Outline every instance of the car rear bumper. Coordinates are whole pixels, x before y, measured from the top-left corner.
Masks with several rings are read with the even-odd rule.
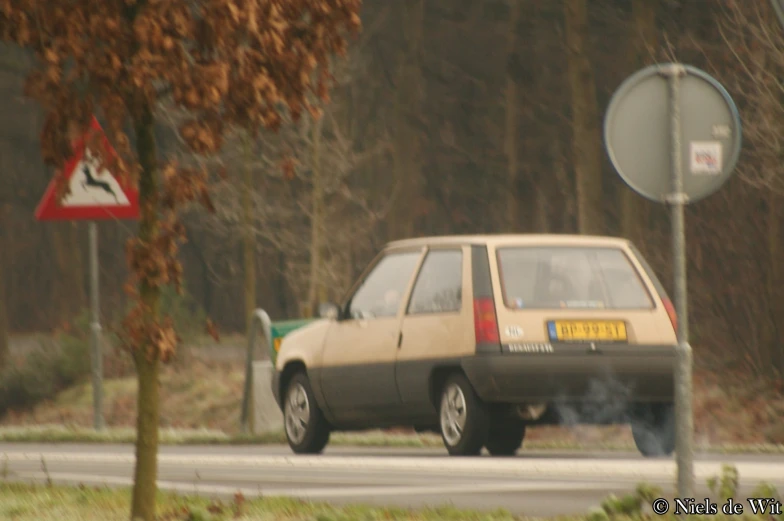
[[[602,402],[651,403],[672,402],[674,398],[674,372],[676,357],[676,347],[672,345],[620,345],[594,343],[596,344],[521,344],[505,345],[496,353],[479,354],[463,360],[463,368],[479,396],[488,402],[539,404],[557,402]]]

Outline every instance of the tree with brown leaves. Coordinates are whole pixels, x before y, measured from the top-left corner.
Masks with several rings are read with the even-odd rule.
[[[295,121],[306,111],[318,117],[317,100],[327,101],[330,86],[329,59],[345,53],[348,33],[359,31],[361,0],[100,0],[1,0],[0,37],[34,52],[38,67],[27,79],[26,94],[39,102],[47,113],[40,141],[44,160],[55,168],[59,180],[65,160],[71,155],[74,138],[87,128],[92,114],[99,115],[119,155],[98,159],[121,178],[139,186],[141,214],[137,235],[126,244],[131,277],[127,288],[136,303],[124,322],[126,346],[132,351],[139,378],[136,459],[131,518],[152,521],[155,516],[159,407],[158,366],[173,356],[178,339],[170,318],[163,316],[159,305],[161,287],[171,284],[180,289],[181,267],[177,259],[178,244],[185,240],[177,209],[195,200],[211,208],[206,172],[159,161],[155,135],[157,111],[166,103],[188,110],[191,117],[178,128],[181,137],[195,154],[210,155],[221,149],[224,133],[237,126],[254,134],[262,128],[278,130],[286,109]]]

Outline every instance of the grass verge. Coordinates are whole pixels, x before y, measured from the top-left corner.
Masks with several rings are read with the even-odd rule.
[[[180,495],[159,491],[157,501],[158,519],[169,521],[227,521],[231,519],[263,521],[271,520],[300,521],[362,521],[385,520],[416,521],[454,520],[515,521],[530,519],[504,510],[482,512],[445,507],[422,509],[387,508],[355,505],[341,507],[286,498],[269,498],[247,499],[239,493],[230,500],[220,500],[190,495]],[[70,487],[0,482],[0,518],[15,521],[107,521],[128,519],[130,493],[127,488],[87,487]],[[651,506],[657,499],[667,497],[660,488],[643,483],[638,485],[633,493],[620,497],[610,495],[584,515],[558,516],[558,521],[640,521],[652,519]],[[722,475],[707,481],[713,501],[719,508],[717,515],[688,516],[698,520],[716,519],[729,521],[730,516],[722,513],[721,506],[730,498],[742,502],[737,493],[738,473],[733,466],[723,466]],[[784,521],[784,515],[765,512],[754,514],[745,504],[743,514],[730,517],[750,521]],[[774,487],[761,483],[752,493],[751,497],[764,498],[780,497]],[[677,519],[677,508],[669,508],[667,513],[655,518],[670,521]]]
[[[158,519],[170,521],[222,521],[226,520],[265,521],[365,521],[382,520],[439,521],[443,520],[466,521],[470,520],[509,521],[520,519],[503,510],[486,513],[460,510],[450,507],[415,510],[396,508],[377,508],[358,505],[354,506],[336,507],[321,503],[312,503],[294,499],[280,498],[246,499],[239,495],[230,501],[220,501],[202,497],[177,495],[159,491],[157,506]],[[130,508],[130,492],[126,489],[116,489],[83,487],[75,488],[52,486],[0,483],[0,519],[12,521],[127,521]]]
[[[0,442],[23,443],[134,443],[136,430],[129,428],[109,428],[99,432],[89,428],[56,425],[17,427],[0,427]],[[160,444],[165,445],[266,445],[285,444],[286,440],[283,431],[273,431],[254,435],[228,434],[220,430],[198,429],[179,429],[161,428],[160,433]],[[392,448],[444,448],[440,436],[431,434],[390,433],[379,431],[336,433],[331,436],[330,445],[337,446]],[[523,450],[584,451],[588,450],[611,451],[637,451],[633,444],[606,442],[594,442],[583,444],[560,440],[551,441],[541,440],[531,440],[524,443]],[[784,444],[726,444],[705,446],[697,444],[694,450],[701,452],[733,454],[784,454]]]
[[[244,384],[243,362],[226,357],[226,346],[200,345],[183,349],[176,360],[161,369],[160,428],[173,430],[169,436],[176,444],[183,438],[214,443],[241,443],[249,440],[238,434],[238,420]],[[701,370],[694,374],[694,442],[697,450],[780,453],[784,444],[784,395],[726,371],[718,375]],[[19,407],[0,414],[0,430],[5,427],[27,430],[27,426],[64,425],[72,429],[57,429],[53,436],[75,441],[90,439],[101,442],[106,436],[95,437],[90,429],[93,423],[92,387],[88,378],[84,378],[53,396],[33,406]],[[540,426],[528,430],[525,446],[532,448],[552,448],[564,450],[635,450],[631,430],[628,426],[605,426],[575,425],[556,427]],[[136,421],[137,382],[131,366],[118,356],[107,358],[107,363],[115,359],[114,369],[107,371],[103,386],[105,423],[112,429],[108,441],[131,440]],[[335,444],[357,444],[377,446],[442,446],[437,436],[387,436],[358,434],[345,436],[337,434]],[[20,378],[17,383],[33,390],[38,389],[42,371],[33,371],[37,378]],[[0,395],[17,396],[17,390],[0,385]],[[284,441],[280,433],[262,436],[262,440]],[[41,434],[34,432],[21,436],[41,440]],[[6,434],[19,439],[18,430]]]

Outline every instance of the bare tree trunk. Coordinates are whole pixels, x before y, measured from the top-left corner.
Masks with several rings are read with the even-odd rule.
[[[507,161],[508,186],[507,191],[507,225],[510,231],[520,230],[519,193],[519,163],[518,152],[519,148],[518,137],[518,87],[511,64],[514,60],[517,41],[516,35],[520,14],[520,0],[510,0],[510,8],[506,55],[507,59],[505,95],[506,100],[505,113],[505,140],[504,144]]]
[[[243,227],[244,283],[245,311],[246,330],[249,334],[254,310],[256,306],[256,283],[255,260],[255,242],[253,222],[253,214],[252,195],[255,189],[253,182],[251,163],[251,138],[247,133],[244,137],[244,188],[242,192]]]
[[[355,266],[356,262],[355,247],[353,243],[349,243],[347,252],[346,257],[345,267],[345,271],[342,278],[343,280],[343,290],[347,289],[353,282],[355,278]]]
[[[310,260],[310,272],[308,292],[308,308],[306,312],[308,317],[314,316],[317,312],[318,302],[322,295],[319,289],[321,287],[322,253],[323,203],[323,195],[321,161],[321,145],[323,122],[323,118],[313,122],[312,131],[312,202]]]
[[[0,297],[0,370],[4,369],[7,365],[10,357],[9,336],[9,324],[5,296],[4,280],[0,280],[0,291],[3,294]],[[4,278],[0,276],[0,279]]]
[[[566,40],[570,88],[572,101],[573,157],[577,197],[578,229],[581,234],[601,234],[605,232],[602,195],[602,165],[601,158],[602,148],[598,105],[593,71],[588,52],[589,34],[587,12],[587,0],[564,0],[565,14]]]
[[[10,355],[9,350],[9,323],[7,311],[8,311],[6,301],[7,295],[5,285],[5,279],[6,275],[5,268],[7,263],[6,258],[6,238],[0,230],[0,370],[4,369],[8,363]],[[2,223],[4,217],[2,208],[0,208],[0,223]]]
[[[781,245],[780,236],[783,213],[781,209],[781,198],[771,189],[767,195],[768,212],[767,221],[768,279],[767,283],[768,299],[768,334],[765,340],[765,347],[769,355],[769,359],[764,361],[769,369],[769,377],[780,377],[784,371],[784,348],[781,342],[782,329],[778,325],[784,313],[784,297],[781,261]]]
[[[160,362],[157,354],[147,357],[147,346],[136,346],[134,357],[138,377],[136,439],[136,461],[131,512],[131,520],[154,521],[157,486],[157,465],[159,414],[159,370]],[[139,192],[141,212],[138,235],[140,240],[147,243],[155,239],[158,232],[159,222],[157,213],[158,191],[155,138],[152,114],[148,107],[135,123],[138,155],[141,167],[139,182]],[[149,324],[159,316],[160,288],[151,286],[143,280],[139,284],[140,297],[146,309],[142,319]]]
[[[551,205],[563,193],[563,188],[559,192],[557,187],[568,187],[569,183],[568,175],[564,166],[564,161],[558,132],[549,131],[553,138],[549,140],[549,149],[546,155],[552,174],[541,176],[536,180],[535,221],[535,226],[534,230],[538,233],[550,233],[554,231],[564,231],[567,227],[570,205],[568,200],[564,201],[563,205],[559,207],[560,220],[553,225],[551,221]]]
[[[289,294],[286,275],[286,253],[282,250],[278,252],[277,259],[277,274],[275,280],[276,293],[278,296],[278,305],[283,316],[288,317],[290,310],[290,305],[287,296]]]
[[[419,132],[413,120],[419,117],[419,108],[421,100],[421,57],[423,41],[424,0],[403,0],[404,17],[403,32],[405,43],[405,50],[402,57],[397,82],[395,137],[395,155],[394,168],[399,191],[388,218],[389,239],[405,238],[414,235],[416,220],[417,204],[421,197],[422,185],[419,148],[420,144]]]
[[[657,2],[650,0],[633,0],[632,6],[634,15],[634,26],[635,33],[632,38],[633,44],[633,62],[637,66],[643,66],[655,61],[655,50],[658,45],[658,33],[656,23]],[[628,187],[624,186],[621,191],[621,229],[622,235],[644,250],[644,232],[646,228],[649,214],[648,202]]]
[[[550,233],[548,210],[548,204],[546,199],[540,191],[538,191],[535,203],[535,224],[534,231],[537,233]]]
[[[560,140],[559,132],[557,127],[553,127],[551,146],[553,160],[554,177],[556,188],[561,186],[561,192],[557,195],[563,198],[562,204],[558,206],[558,210],[560,217],[557,228],[561,233],[573,233],[575,230],[577,210],[575,198],[567,197],[563,197],[563,187],[568,187],[571,191],[573,184],[573,179],[570,178],[567,166],[567,156],[563,149],[568,148],[568,144]]]

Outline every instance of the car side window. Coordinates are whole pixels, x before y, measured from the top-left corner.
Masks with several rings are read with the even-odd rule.
[[[349,305],[348,316],[352,318],[371,318],[392,317],[396,316],[400,308],[404,294],[421,254],[420,250],[410,252],[392,253],[385,256],[376,264],[355,293]]]
[[[433,313],[452,313],[459,312],[462,304],[463,258],[463,250],[435,250],[429,252],[423,264],[414,287],[408,310],[409,315]]]

